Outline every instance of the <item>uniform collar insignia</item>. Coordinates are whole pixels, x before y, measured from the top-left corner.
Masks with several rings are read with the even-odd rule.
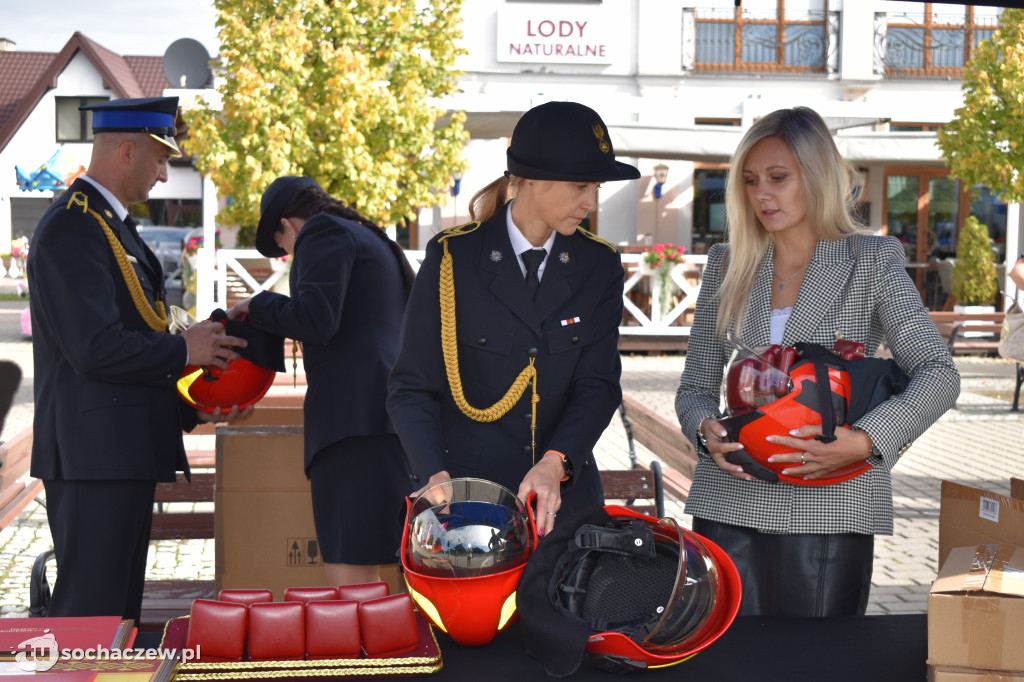
[[[503,255],[501,251],[497,249],[494,249],[490,251],[489,257],[491,261],[496,263],[502,261]]]
[[[558,259],[561,264],[567,264],[570,260],[570,256],[567,251],[563,251],[559,253]]]
[[[106,218],[110,219],[114,218],[112,212],[108,209],[104,209],[104,214]]]

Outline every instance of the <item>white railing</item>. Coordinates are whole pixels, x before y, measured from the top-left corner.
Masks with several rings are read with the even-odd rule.
[[[643,254],[622,254],[621,258],[625,269],[623,300],[627,320],[620,328],[620,334],[639,336],[688,336],[690,331],[686,313],[694,308],[700,289],[700,278],[707,260],[705,255],[687,256],[685,262],[674,266],[670,275],[674,288],[671,306],[663,315],[661,311],[661,293],[656,274],[643,263]],[[206,300],[213,303],[202,317],[206,316],[215,308],[226,308],[230,272],[234,272],[252,294],[271,289],[285,274],[285,270],[252,249],[219,249],[216,253],[216,270],[213,277],[204,277],[202,268],[198,274],[197,287],[207,294]],[[425,255],[424,251],[406,250],[406,254],[414,271],[418,271]],[[271,268],[271,275],[261,281],[251,273],[248,267]],[[199,301],[205,300],[201,290]]]

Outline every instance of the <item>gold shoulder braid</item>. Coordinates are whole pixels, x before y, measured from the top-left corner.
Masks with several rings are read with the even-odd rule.
[[[158,299],[155,303],[155,308],[150,305],[143,292],[137,276],[127,257],[125,250],[101,215],[88,207],[88,199],[83,192],[74,192],[65,208],[70,210],[73,204],[81,206],[84,213],[88,213],[96,219],[103,231],[110,245],[135,305],[142,318],[151,329],[158,332],[166,332],[168,328],[168,319],[163,302]]]
[[[447,242],[448,238],[467,233],[478,227],[480,223],[471,223],[471,229],[451,228],[444,233],[441,239],[444,251],[440,267],[440,281],[439,294],[441,325],[441,342],[447,377],[456,404],[467,417],[479,422],[493,422],[505,415],[521,398],[528,384],[532,384],[531,411],[531,448],[534,465],[536,460],[535,433],[536,429],[537,405],[540,399],[537,390],[537,372],[534,365],[536,358],[530,358],[529,363],[520,373],[503,397],[490,407],[485,409],[475,408],[469,404],[464,395],[459,369],[456,329],[454,281],[452,259]]]
[[[613,253],[617,253],[617,249],[610,243],[582,227],[578,226],[576,227],[577,232],[590,239],[609,248]]]

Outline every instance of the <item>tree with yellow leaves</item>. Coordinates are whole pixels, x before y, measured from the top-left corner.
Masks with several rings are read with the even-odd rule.
[[[200,103],[182,112],[189,129],[184,151],[194,156],[197,170],[211,178],[220,195],[231,200],[218,215],[218,222],[240,225],[239,244],[252,244],[262,190],[280,175],[311,175],[328,192],[385,226],[414,217],[416,209],[443,200],[453,172],[464,169],[461,153],[467,137],[462,112],[447,113],[435,104],[456,89],[454,61],[461,52],[455,41],[462,35],[459,25],[462,0],[278,0],[270,2],[247,0],[215,0],[225,81],[218,89],[222,106]]]
[[[962,85],[964,105],[956,110],[954,119],[938,132],[938,142],[952,175],[971,185],[981,183],[999,193],[1002,200],[1015,203],[1024,200],[1024,137],[1024,9],[1005,8],[1001,14],[999,27],[989,40],[980,42],[965,69]]]

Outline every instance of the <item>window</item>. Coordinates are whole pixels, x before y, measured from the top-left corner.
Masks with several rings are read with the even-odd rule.
[[[79,107],[108,101],[107,97],[55,97],[56,111],[56,142],[89,142],[93,140],[92,127],[92,111],[80,111]]]
[[[697,71],[774,71],[783,72],[806,71],[825,72],[827,45],[826,12],[827,6],[826,0],[767,0],[746,0],[741,7],[699,8],[695,11],[696,50],[695,67]]]
[[[885,58],[887,76],[901,76],[957,78],[962,77],[963,68],[980,42],[990,37],[997,27],[1000,8],[913,2],[888,2]]]
[[[697,254],[703,254],[714,244],[724,240],[726,227],[724,187],[728,171],[726,167],[706,167],[697,167],[694,173],[693,228],[691,252]]]

